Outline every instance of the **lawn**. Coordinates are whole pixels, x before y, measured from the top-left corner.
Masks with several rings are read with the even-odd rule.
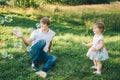
[[[11,7],[0,7],[0,16],[4,18],[7,15],[12,15],[12,17],[13,21],[9,22],[4,22],[4,23],[0,25],[0,80],[120,80],[120,75],[119,77],[120,71],[120,21],[120,5],[118,4],[105,4],[101,5],[94,5],[72,6],[66,6],[48,5],[48,6],[36,9],[32,8],[24,8],[26,9]],[[57,58],[56,64],[54,66],[48,73],[48,75],[46,79],[44,79],[35,74],[35,72],[31,70],[31,59],[28,54],[27,47],[23,44],[22,40],[19,39],[14,36],[12,32],[14,27],[20,27],[23,32],[28,39],[31,31],[31,27],[32,28],[36,29],[36,23],[38,23],[40,18],[44,17],[45,15],[51,19],[51,29],[53,29],[56,33],[56,35],[53,41],[52,50],[53,51],[48,54],[54,54]],[[101,21],[105,23],[106,26],[106,30],[104,34],[105,40],[105,45],[109,53],[109,59],[105,61],[103,61],[103,67],[102,76],[97,76],[91,73],[95,70],[90,70],[90,68],[93,64],[91,60],[89,60],[86,56],[87,51],[89,48],[81,44],[84,42],[88,42],[92,41],[93,36],[92,27],[91,29],[92,25],[93,24],[98,21]],[[13,56],[12,60],[10,57],[4,58],[2,56],[3,51],[13,55]],[[22,48],[18,49],[15,48],[14,45],[17,42],[21,42]]]

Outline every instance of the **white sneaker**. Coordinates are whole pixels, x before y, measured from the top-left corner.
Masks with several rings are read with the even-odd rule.
[[[97,67],[95,66],[93,66],[89,69],[97,69]]]
[[[92,72],[97,75],[101,76],[101,72],[96,71]]]
[[[43,71],[40,71],[36,72],[36,74],[43,78],[46,78],[47,77],[47,73]]]
[[[33,62],[31,65],[32,70],[37,71],[37,68]]]

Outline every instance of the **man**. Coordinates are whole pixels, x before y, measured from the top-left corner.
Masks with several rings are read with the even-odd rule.
[[[45,17],[40,20],[41,26],[41,28],[33,31],[31,34],[30,38],[28,39],[25,38],[22,33],[18,32],[19,33],[18,35],[15,31],[14,33],[17,37],[21,38],[25,44],[25,45],[29,46],[28,45],[32,43],[31,52],[30,50],[30,55],[32,59],[32,67],[35,71],[37,69],[39,70],[35,73],[39,75],[40,75],[40,76],[45,78],[47,75],[47,73],[46,72],[52,67],[56,60],[56,57],[54,55],[48,54],[46,53],[49,52],[50,52],[50,48],[52,43],[52,40],[55,35],[55,32],[50,29],[49,28],[50,23],[49,18]],[[38,69],[39,68],[38,65],[39,63],[43,63],[41,62],[45,62],[44,66],[42,68]]]

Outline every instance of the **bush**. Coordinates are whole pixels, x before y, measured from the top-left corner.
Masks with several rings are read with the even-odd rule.
[[[35,7],[35,8],[39,6],[43,6],[41,5],[45,4],[45,1],[41,0],[0,0],[0,5],[4,5],[15,6],[26,8],[27,7]]]
[[[6,4],[13,6],[26,7],[32,7],[30,6],[35,7],[37,7],[42,5],[46,3],[55,4],[56,3],[68,5],[74,5],[87,4],[97,4],[110,3],[112,1],[113,2],[114,1],[118,1],[120,0],[0,0],[0,5],[8,5]]]
[[[0,5],[7,5],[6,1],[4,0],[0,0]]]
[[[82,17],[82,20],[86,21],[87,20],[94,22],[92,23],[100,22],[104,22],[106,27],[107,27],[107,29],[115,31],[120,31],[119,24],[120,26],[119,20],[120,22],[120,14],[118,13],[110,13],[102,14],[90,13],[86,13],[88,14],[84,14]],[[85,22],[85,24],[86,24],[86,23]]]
[[[117,0],[46,0],[46,2],[51,3],[57,3],[70,5],[74,5],[87,4],[97,4],[110,3],[112,1],[119,1]]]

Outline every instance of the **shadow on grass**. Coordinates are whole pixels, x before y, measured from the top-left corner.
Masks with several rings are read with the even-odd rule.
[[[108,49],[109,50],[114,52],[117,51],[119,52],[120,51],[120,47],[117,47],[120,45],[120,41],[118,40],[116,41],[110,41],[105,43],[105,44]],[[120,38],[119,37],[119,39],[120,39]]]
[[[37,25],[35,24],[39,22],[39,21],[28,19],[30,18],[25,18],[17,17],[13,17],[13,21],[9,23],[5,23],[2,25],[7,26],[15,27],[18,26],[23,28],[34,27]]]
[[[62,46],[58,48],[55,52],[58,57],[57,64],[53,70],[53,71],[57,72],[56,75],[60,76],[64,76],[64,79],[67,80],[71,80],[69,79],[76,80],[80,80],[78,79],[87,80],[109,80],[107,79],[112,80],[119,80],[120,78],[119,74],[120,68],[119,70],[120,64],[120,60],[119,56],[120,58],[119,50],[120,48],[118,47],[119,45],[119,41],[114,41],[116,42],[108,42],[107,45],[109,49],[110,50],[112,50],[112,54],[110,51],[109,55],[111,57],[107,60],[103,61],[103,65],[102,76],[97,76],[92,74],[93,70],[88,69],[93,65],[93,64],[91,60],[90,60],[86,58],[84,53],[87,52],[87,48],[84,48],[80,46],[76,47],[78,48],[78,51],[75,47],[74,49],[74,44],[71,43],[72,46],[65,45],[64,47]],[[115,50],[115,48],[117,52],[118,51],[116,54]],[[78,45],[77,43],[76,45]]]
[[[71,43],[73,42],[71,40],[70,45],[66,45],[59,47],[58,48],[59,44],[56,44],[56,49],[51,53],[49,54],[53,54],[57,56],[57,60],[56,65],[47,73],[49,73],[47,78],[45,79],[48,80],[58,80],[62,78],[62,80],[96,80],[119,80],[119,70],[120,65],[118,60],[117,62],[116,59],[119,60],[119,57],[116,57],[116,53],[114,51],[112,48],[113,47],[114,49],[114,47],[118,48],[118,45],[116,45],[119,41],[114,42],[112,45],[112,47],[109,47],[112,42],[108,42],[107,45],[114,53],[110,53],[110,57],[109,60],[104,61],[103,64],[103,69],[102,76],[96,76],[92,74],[93,70],[89,69],[93,64],[91,60],[87,59],[87,58],[84,53],[86,53],[88,49],[86,47],[78,46],[80,45],[76,43],[78,42]],[[1,60],[0,63],[1,72],[0,79],[7,80],[21,79],[21,80],[25,79],[26,80],[30,79],[31,77],[36,80],[37,76],[33,76],[34,72],[30,69],[31,61],[30,57],[27,57],[30,55],[24,55],[20,53],[12,53],[15,54],[15,58],[14,59],[10,61],[11,60]],[[117,56],[119,56],[119,54],[117,54]],[[6,77],[4,76],[9,75]],[[5,63],[2,62],[6,61],[5,62]],[[113,57],[115,58],[110,58]]]
[[[68,23],[67,24],[59,23],[53,23],[52,25],[51,23],[51,28],[59,35],[63,35],[67,33],[68,35],[68,33],[71,34],[80,36],[81,35],[90,36],[94,36],[93,31],[91,30],[88,31],[88,33],[86,33],[86,29],[85,25],[78,25],[80,26],[76,25],[72,24],[72,25]],[[103,35],[111,37],[112,36],[116,36],[120,35],[120,32],[109,30],[110,31],[106,31]]]
[[[111,42],[113,41],[110,42],[107,42],[106,45],[109,55],[109,59],[107,61],[103,62],[103,74],[104,72],[103,76],[105,73],[107,78],[108,76],[110,80],[116,80],[120,79],[119,72],[120,74],[119,70],[120,72],[119,66],[120,68],[120,61],[119,63],[120,59],[119,56],[120,58],[119,50],[120,52],[120,48],[118,47],[120,44],[120,42],[118,41]]]
[[[50,28],[54,30],[56,33],[56,35],[63,35],[67,33],[73,34],[74,35],[78,35],[78,36],[82,34],[85,35],[89,36],[93,35],[93,31],[91,30],[88,31],[88,33],[86,33],[86,28],[84,24],[80,24],[72,22],[73,23],[66,21],[62,21],[54,23],[56,22],[54,21],[52,22],[51,23]],[[9,23],[6,23],[6,21],[3,25],[3,26],[7,26],[14,27],[18,26],[22,28],[25,28],[32,27],[36,28],[36,23],[39,23],[39,20],[35,19],[37,20],[30,19],[29,17],[24,18],[26,17],[22,17],[20,16],[18,17],[13,17],[13,21]],[[119,34],[120,34],[120,32],[118,32],[112,31],[112,33],[110,29],[109,31],[107,31],[106,30],[105,35],[110,36],[115,36]],[[14,14],[16,13],[11,13]],[[19,15],[21,14],[16,14]]]

